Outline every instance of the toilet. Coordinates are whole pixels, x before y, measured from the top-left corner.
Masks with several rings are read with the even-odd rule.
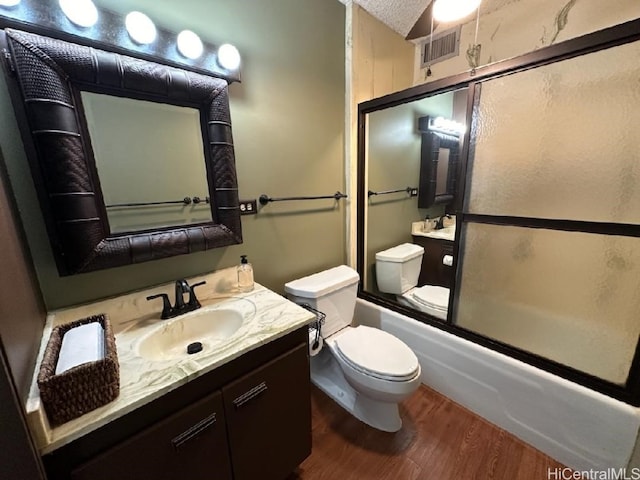
[[[311,381],[344,408],[364,423],[383,431],[392,432],[400,430],[402,423],[398,409],[398,403],[415,391],[419,387],[421,370],[417,357],[409,347],[396,337],[379,329],[363,326],[350,326],[355,308],[359,278],[358,273],[349,267],[342,265],[285,284],[285,291],[288,298],[298,304],[307,304],[327,316],[321,330],[325,346],[311,358]]]
[[[432,285],[417,286],[421,268],[424,250],[422,246],[409,243],[405,243],[380,252],[376,253],[376,278],[379,292],[395,294],[399,303],[429,314],[441,320],[446,320],[449,301],[449,289],[444,287]]]

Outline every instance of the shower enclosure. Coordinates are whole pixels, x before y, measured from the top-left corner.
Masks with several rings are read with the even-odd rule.
[[[463,74],[362,103],[359,108],[358,268],[364,279],[361,297],[521,360],[634,405],[640,405],[640,359],[637,352],[640,329],[640,138],[640,115],[640,20],[636,20]],[[444,322],[378,291],[375,282],[375,252],[417,239],[414,226],[447,212],[456,218],[448,314]],[[457,189],[450,203],[422,209],[410,194],[391,202],[367,196],[368,190],[397,188],[383,183],[386,178],[404,186],[425,183],[420,169],[418,120],[423,114],[443,115],[464,125],[456,174]]]

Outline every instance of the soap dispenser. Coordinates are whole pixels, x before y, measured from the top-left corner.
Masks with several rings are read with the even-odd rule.
[[[237,266],[238,288],[239,292],[248,292],[254,290],[254,281],[253,270],[252,266],[248,261],[246,255],[241,255],[241,264]]]

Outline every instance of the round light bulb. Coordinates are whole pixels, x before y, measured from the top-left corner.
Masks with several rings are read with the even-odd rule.
[[[20,2],[22,0],[0,0],[0,6],[3,7],[12,7],[17,6]]]
[[[222,67],[228,70],[235,70],[239,67],[241,62],[241,58],[239,52],[236,47],[230,44],[223,44],[218,48],[217,57],[217,63]]]
[[[78,26],[83,27],[91,27],[98,21],[98,12],[96,7],[91,0],[59,0],[59,4],[62,10],[69,20]]]
[[[184,30],[178,34],[177,41],[177,46],[180,53],[184,56],[190,59],[197,59],[202,55],[203,49],[203,43],[197,34],[189,30]]]
[[[144,45],[152,43],[156,39],[157,33],[156,28],[152,20],[146,15],[137,11],[132,11],[125,18],[125,25],[128,32],[133,41],[139,44],[143,44]]]
[[[461,19],[470,14],[477,9],[481,2],[481,0],[435,0],[433,7],[433,18],[437,21],[445,23]]]

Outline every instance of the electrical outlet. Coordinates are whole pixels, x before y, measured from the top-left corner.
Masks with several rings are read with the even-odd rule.
[[[254,199],[250,200],[246,200],[242,201],[242,199],[239,204],[240,210],[241,215],[250,215],[257,214],[257,201]]]
[[[410,196],[413,197],[417,196],[418,194],[418,189],[416,188],[411,188],[410,192]]]

